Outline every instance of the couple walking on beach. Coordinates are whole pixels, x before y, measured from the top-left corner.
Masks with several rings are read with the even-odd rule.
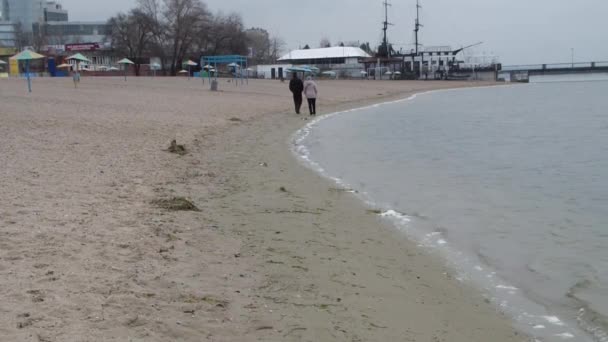
[[[293,95],[296,113],[300,115],[300,110],[303,100],[302,92],[306,96],[308,103],[310,115],[316,115],[316,100],[318,92],[317,88],[317,84],[313,81],[311,76],[308,76],[305,82],[298,78],[297,73],[294,73],[290,82],[289,88]]]

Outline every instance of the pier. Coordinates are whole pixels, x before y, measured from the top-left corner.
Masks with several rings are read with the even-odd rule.
[[[498,73],[498,79],[501,80],[525,82],[528,81],[530,76],[558,75],[571,74],[602,73],[608,73],[608,61],[602,61],[600,62],[586,62],[564,63],[543,64],[503,66],[501,70]]]

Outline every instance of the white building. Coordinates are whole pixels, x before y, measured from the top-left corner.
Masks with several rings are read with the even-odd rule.
[[[278,59],[279,62],[287,64],[298,65],[308,65],[317,67],[322,71],[334,71],[339,77],[360,77],[362,71],[364,71],[364,65],[359,61],[362,59],[372,57],[361,49],[357,47],[342,46],[325,48],[295,50],[291,51],[282,57]]]
[[[46,1],[43,8],[43,22],[68,22],[68,10],[63,9],[62,5],[55,1]]]
[[[33,32],[33,24],[44,20],[44,6],[46,2],[42,0],[2,0],[2,21],[9,22],[16,24],[20,23],[22,32]]]
[[[257,78],[269,79],[273,79],[288,78],[286,70],[292,67],[292,64],[274,64],[272,65],[259,65],[252,68],[255,70]]]
[[[68,22],[68,13],[57,1],[39,0],[0,0],[0,46],[15,46],[16,33],[20,32],[31,35],[36,29],[36,27],[48,22]]]
[[[0,47],[10,47],[14,45],[15,41],[15,28],[13,24],[8,22],[4,22],[0,21]]]

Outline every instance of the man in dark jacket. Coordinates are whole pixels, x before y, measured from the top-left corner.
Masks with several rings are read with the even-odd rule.
[[[291,79],[289,87],[290,91],[293,93],[293,97],[295,106],[295,110],[297,114],[300,114],[300,109],[303,101],[302,94],[304,87],[302,80],[298,78],[297,73],[293,73],[292,79]]]

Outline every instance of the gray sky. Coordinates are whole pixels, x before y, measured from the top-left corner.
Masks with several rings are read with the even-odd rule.
[[[573,47],[576,61],[608,61],[608,0],[420,0],[423,6],[421,40],[425,46],[448,45],[459,47],[483,41],[483,45],[475,49],[472,54],[498,54],[504,64],[570,62]],[[243,16],[246,26],[262,27],[283,38],[291,49],[307,44],[316,48],[321,38],[328,37],[334,44],[340,41],[369,41],[372,47],[380,42],[383,17],[382,0],[205,0],[212,11],[238,12]],[[396,25],[389,28],[389,39],[397,48],[412,49],[415,11],[415,0],[392,0],[393,5],[388,19]],[[107,0],[101,1],[59,0],[70,12],[71,20],[104,20],[118,11],[124,11],[134,6],[136,0]]]

